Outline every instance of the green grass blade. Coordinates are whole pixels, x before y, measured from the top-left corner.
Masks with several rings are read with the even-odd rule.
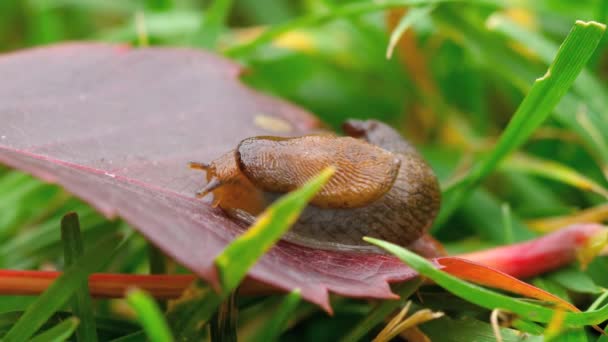
[[[268,250],[273,246],[298,218],[301,212],[315,195],[336,171],[333,167],[328,167],[298,190],[283,196],[260,215],[252,227],[234,241],[217,257],[215,262],[219,275],[223,292],[228,293],[235,289],[246,274],[248,269]]]
[[[51,328],[32,338],[29,342],[44,342],[51,341],[58,342],[65,341],[72,335],[79,325],[79,320],[75,317],[71,317],[59,324]]]
[[[547,38],[543,37],[540,33],[525,29],[519,26],[503,15],[493,15],[488,19],[487,26],[491,29],[495,30],[516,41],[537,54],[544,63],[549,64],[558,50],[558,46]],[[582,70],[579,76],[573,84],[573,90],[590,105],[596,111],[603,112],[608,106],[608,95],[603,84],[587,70]]]
[[[77,328],[76,335],[78,341],[96,341],[98,340],[94,315],[91,299],[88,286],[88,282],[84,282],[76,292],[71,300],[71,305],[74,315],[79,319],[80,323]],[[61,233],[64,246],[64,250],[65,266],[68,267],[74,264],[78,259],[82,257],[84,250],[82,239],[80,232],[80,225],[77,213],[68,213],[61,219]]]
[[[77,289],[81,288],[82,284],[87,282],[89,274],[93,273],[103,267],[111,258],[114,253],[119,238],[115,237],[111,237],[104,240],[95,246],[72,265],[33,303],[28,308],[16,324],[11,329],[4,338],[5,342],[28,340],[49,318],[55,312],[65,305],[73,295]]]
[[[593,22],[587,22],[577,21],[572,29],[560,47],[554,60],[544,75],[536,80],[529,92],[520,105],[500,137],[492,152],[475,165],[465,178],[451,187],[445,190],[443,205],[434,227],[440,226],[447,219],[478,184],[493,171],[504,158],[524,143],[528,138],[547,118],[574,82],[577,76],[583,69],[599,43],[605,31],[605,25]]]
[[[300,302],[301,298],[300,290],[296,289],[287,295],[282,301],[269,320],[262,325],[252,337],[250,341],[277,341],[280,335],[285,329],[287,323]]]
[[[200,327],[211,318],[220,304],[238,285],[245,276],[248,270],[266,251],[272,247],[297,219],[302,211],[310,200],[329,179],[336,170],[330,166],[308,182],[299,189],[280,198],[262,213],[251,228],[235,240],[217,257],[215,263],[218,271],[222,292],[219,294],[207,288],[203,288],[193,306],[188,303],[178,306],[170,313],[173,330],[180,334],[179,339],[196,337],[200,332]]]
[[[422,283],[422,278],[416,278],[401,285],[397,292],[401,298],[399,301],[391,301],[387,300],[381,302],[354,327],[341,341],[344,342],[354,342],[363,340],[366,334],[370,332],[374,327],[381,323],[393,312],[403,305],[407,299],[417,290]]]
[[[115,339],[109,342],[137,342],[146,341],[146,335],[145,331],[141,330],[143,331],[138,331]]]
[[[386,56],[387,60],[391,58],[393,54],[394,48],[397,44],[404,33],[414,24],[418,21],[430,15],[430,13],[438,6],[434,5],[428,5],[430,6],[417,7],[409,9],[405,15],[401,18],[397,26],[390,35],[389,44],[387,48]]]
[[[508,171],[523,172],[543,177],[576,187],[584,191],[592,191],[608,200],[608,189],[570,167],[555,161],[539,158],[523,154],[517,154],[507,159],[501,168]]]
[[[498,293],[464,281],[437,269],[431,262],[418,255],[399,246],[388,242],[373,238],[365,237],[364,240],[384,249],[393,254],[405,263],[416,270],[422,275],[428,277],[446,290],[470,302],[482,307],[492,310],[498,308],[517,314],[526,319],[537,322],[547,323],[551,321],[554,311],[548,308],[525,301],[517,300],[508,296]],[[598,310],[579,313],[566,312],[564,318],[564,324],[571,326],[597,325],[608,318],[608,305],[607,305]]]
[[[194,38],[194,44],[202,48],[213,49],[221,33],[224,29],[226,20],[233,3],[233,0],[214,0],[205,12],[199,29]]]
[[[148,258],[149,262],[150,274],[167,274],[167,264],[165,254],[161,250],[150,243],[148,243]],[[166,311],[167,305],[167,300],[156,299],[157,303],[162,311]]]
[[[235,58],[242,57],[254,51],[260,46],[269,42],[281,35],[290,31],[303,27],[317,25],[333,19],[358,16],[378,11],[394,8],[409,6],[432,5],[447,2],[458,2],[463,0],[384,0],[380,1],[351,3],[340,7],[334,7],[330,10],[319,13],[314,13],[300,17],[282,24],[276,25],[265,31],[254,39],[244,44],[232,47],[225,51],[225,54]],[[500,0],[475,0],[466,2],[474,4],[500,6],[504,5],[504,1]]]
[[[147,9],[149,9],[153,11],[166,11],[172,9],[174,6],[174,1],[172,0],[145,0],[145,4]]]
[[[210,336],[212,341],[233,342],[237,342],[237,324],[238,310],[236,306],[236,295],[233,291],[221,304],[210,322]]]
[[[137,317],[145,332],[149,340],[153,342],[166,342],[174,340],[167,323],[162,313],[156,303],[154,299],[143,291],[138,289],[133,289],[128,291],[126,299],[130,306],[135,310]]]
[[[199,280],[193,283],[184,293],[188,293],[188,300],[182,301],[178,301],[170,307],[167,317],[173,331],[176,335],[176,339],[180,341],[199,340],[205,335],[206,328],[206,324],[216,312],[223,299],[222,294],[218,293],[208,286]]]

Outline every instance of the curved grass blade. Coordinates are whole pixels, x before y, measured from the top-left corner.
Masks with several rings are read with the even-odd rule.
[[[89,275],[104,266],[111,258],[115,251],[119,238],[117,237],[111,237],[104,240],[95,246],[71,266],[27,309],[19,320],[11,329],[3,339],[6,342],[27,340],[30,337],[48,320],[51,315],[62,307],[72,297],[76,290],[86,283]]]
[[[544,75],[537,79],[515,113],[490,154],[486,156],[478,163],[472,169],[462,180],[445,189],[443,205],[434,227],[440,226],[484,179],[492,172],[505,157],[523,144],[528,138],[549,116],[576,79],[597,47],[605,31],[605,25],[594,22],[577,21],[560,47],[554,60]]]
[[[547,233],[555,231],[566,226],[588,222],[603,222],[608,220],[608,204],[602,204],[595,207],[590,208],[578,211],[570,215],[559,216],[555,217],[541,218],[533,220],[527,221],[527,225],[532,229],[540,233]]]
[[[608,199],[608,190],[604,187],[573,169],[567,166],[557,162],[527,155],[521,154],[516,154],[505,161],[501,168],[511,171],[525,172],[551,179],[576,187],[582,190],[591,191]]]
[[[76,292],[71,300],[71,305],[73,313],[80,321],[76,332],[77,340],[82,341],[93,342],[98,340],[94,315],[88,284],[88,282],[84,282]],[[74,264],[78,259],[82,257],[84,250],[82,238],[80,232],[80,227],[78,215],[72,212],[65,215],[61,221],[61,234],[64,246],[64,252],[65,266],[68,267]]]
[[[138,331],[115,339],[109,342],[138,342],[145,341],[146,339],[146,335],[145,331],[141,330],[143,331]]]
[[[226,294],[235,289],[246,274],[248,269],[267,251],[273,246],[298,218],[300,213],[314,196],[335,172],[335,167],[328,167],[298,190],[282,197],[261,214],[251,228],[235,240],[217,257],[215,262],[221,282],[222,289]]]
[[[199,29],[194,38],[194,44],[203,48],[213,49],[215,46],[220,34],[225,28],[225,21],[226,21],[233,2],[232,0],[217,0],[212,2],[208,9],[205,12]]]
[[[335,7],[328,11],[317,13],[313,13],[282,24],[276,25],[264,32],[254,39],[241,45],[234,46],[225,51],[226,55],[236,58],[242,57],[254,51],[262,45],[269,42],[283,34],[298,28],[320,24],[327,21],[338,18],[351,17],[388,9],[408,6],[427,5],[436,4],[446,2],[465,2],[461,0],[381,0],[383,1],[364,2],[348,4],[340,7]],[[466,3],[484,5],[503,6],[505,1],[497,0],[473,0]]]
[[[215,314],[212,318],[209,324],[210,328],[210,335],[211,341],[233,342],[237,342],[237,329],[238,309],[236,305],[236,293],[233,291],[219,306]]]
[[[411,8],[400,20],[397,26],[390,35],[389,44],[387,48],[386,57],[388,60],[392,57],[394,49],[404,33],[414,24],[418,21],[430,15],[430,13],[437,7],[434,3],[433,5]]]
[[[79,325],[79,320],[75,317],[71,317],[59,324],[39,334],[31,339],[30,342],[41,342],[54,341],[58,342],[65,341],[72,335]],[[79,340],[82,341],[89,341],[87,340]]]
[[[132,289],[127,292],[126,299],[129,304],[136,312],[138,320],[146,333],[148,339],[153,342],[166,342],[174,340],[167,323],[163,316],[154,299],[140,289]]]
[[[493,14],[488,20],[486,26],[490,29],[499,32],[521,44],[534,53],[546,64],[551,63],[553,57],[558,50],[558,45],[534,31],[526,29],[518,25],[507,17],[500,14]],[[603,113],[608,106],[608,96],[607,91],[603,84],[588,70],[582,70],[579,76],[573,84],[573,90],[599,113]]]
[[[261,214],[253,225],[243,234],[236,239],[216,258],[215,263],[220,282],[220,294],[206,288],[199,292],[199,296],[196,300],[197,305],[193,307],[187,303],[182,307],[178,309],[175,315],[179,317],[174,328],[182,336],[196,336],[200,329],[212,316],[222,301],[237,287],[248,271],[262,255],[272,247],[297,219],[307,204],[335,172],[335,168],[330,166],[297,190],[282,197],[274,203]]]
[[[252,337],[250,341],[277,341],[280,334],[284,331],[288,321],[293,316],[291,316],[296,309],[301,299],[301,295],[298,288],[287,295],[282,301],[277,309],[273,313],[269,320],[262,325]]]
[[[421,274],[429,278],[448,291],[470,302],[482,307],[492,310],[499,308],[517,314],[526,319],[536,322],[549,323],[553,316],[555,311],[549,308],[512,298],[466,282],[435,268],[433,264],[420,256],[401,247],[391,243],[377,239],[366,237],[363,239],[393,254]],[[608,305],[607,305],[598,310],[576,313],[568,312],[564,313],[564,322],[565,326],[576,326],[595,325],[599,324],[608,318]]]

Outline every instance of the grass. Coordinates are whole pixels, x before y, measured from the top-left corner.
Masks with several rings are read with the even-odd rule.
[[[423,0],[348,1],[218,0],[205,7],[195,0],[142,0],[130,2],[110,0],[15,1],[0,1],[0,52],[57,42],[78,39],[130,42],[135,45],[188,46],[213,50],[249,67],[242,79],[254,88],[289,100],[314,112],[331,127],[338,127],[346,117],[381,119],[395,126],[419,148],[440,178],[444,195],[441,215],[434,229],[435,236],[452,251],[464,252],[530,238],[558,218],[565,222],[580,221],[579,214],[605,205],[608,173],[608,87],[608,43],[602,23],[608,19],[606,1],[539,0],[514,7],[513,2],[494,0],[457,1]],[[34,339],[121,341],[199,339],[207,334],[207,321],[230,330],[214,332],[215,339],[268,340],[354,341],[372,339],[408,298],[417,312],[428,307],[447,316],[421,325],[420,330],[438,341],[445,340],[435,332],[444,331],[456,340],[494,340],[489,311],[497,307],[519,314],[509,328],[499,329],[505,341],[516,340],[519,331],[529,332],[531,338],[607,340],[582,325],[603,324],[607,317],[606,297],[608,258],[599,257],[584,271],[574,265],[533,279],[534,284],[589,310],[582,313],[564,313],[563,324],[547,331],[555,312],[550,308],[473,285],[440,272],[412,254],[380,241],[373,241],[390,250],[439,286],[418,287],[418,281],[402,285],[403,300],[370,302],[336,296],[333,300],[334,317],[301,300],[297,291],[287,295],[241,296],[235,291],[249,268],[278,238],[315,189],[283,200],[217,259],[219,294],[205,284],[193,284],[191,296],[166,313],[163,306],[138,290],[128,293],[126,301],[90,299],[83,279],[101,268],[114,272],[141,273],[185,272],[137,235],[123,241],[117,249],[116,232],[130,234],[133,230],[121,221],[110,222],[61,189],[0,166],[0,268],[35,269],[51,266],[67,271],[46,292],[36,297],[0,296],[0,335],[7,341]],[[220,308],[239,312],[237,328],[216,312]],[[246,27],[264,28],[254,35]],[[64,214],[78,211],[79,219]],[[393,58],[385,58],[390,45]],[[416,6],[403,13],[404,6]]]

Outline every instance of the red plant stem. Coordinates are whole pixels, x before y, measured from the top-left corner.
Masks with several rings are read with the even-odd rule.
[[[89,276],[89,286],[90,292],[94,297],[107,298],[119,298],[124,297],[125,291],[131,287],[137,287],[153,294],[155,298],[164,299],[177,298],[190,283],[197,278],[193,275],[142,275],[120,274],[107,274],[100,273]],[[34,295],[39,294],[46,290],[61,273],[52,271],[32,271],[10,270],[0,270],[0,294],[9,295]]]
[[[582,224],[572,226],[527,242],[460,255],[458,257],[491,267],[517,278],[524,278],[536,275],[558,268],[575,260],[578,251],[587,244],[589,240],[605,229],[603,226],[595,224]],[[89,288],[92,296],[104,298],[122,298],[126,290],[131,287],[138,287],[150,293],[156,298],[165,299],[176,298],[197,278],[193,275],[142,275],[120,274],[100,274],[92,274],[89,279]],[[44,292],[61,273],[50,271],[36,271],[0,270],[0,294],[7,295],[35,295]],[[270,287],[247,279],[240,291],[244,293],[257,293],[272,292]]]

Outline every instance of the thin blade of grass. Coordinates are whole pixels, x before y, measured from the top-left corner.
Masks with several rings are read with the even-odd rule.
[[[222,301],[237,287],[248,271],[263,254],[272,247],[297,219],[307,204],[329,179],[335,171],[335,167],[328,167],[297,190],[282,197],[265,210],[248,230],[229,245],[224,250],[216,259],[215,263],[220,281],[221,290],[219,294],[207,288],[198,291],[198,298],[193,302],[197,305],[186,303],[176,309],[171,320],[174,330],[179,333],[178,339],[191,338],[199,334],[201,326],[211,318]]]
[[[80,323],[76,331],[76,336],[78,341],[98,341],[95,321],[88,284],[88,282],[83,282],[82,286],[78,289],[71,300],[71,305],[74,315],[79,319]],[[77,213],[68,213],[61,219],[61,234],[64,247],[64,258],[66,267],[72,266],[84,253],[83,241],[80,232],[80,225]]]
[[[341,341],[344,342],[353,342],[362,340],[373,328],[383,322],[385,318],[405,303],[405,302],[419,287],[422,283],[422,278],[417,278],[407,282],[398,286],[400,287],[395,292],[399,294],[401,300],[393,301],[382,301],[369,313],[359,322],[355,326]]]
[[[19,320],[11,329],[3,339],[6,342],[27,340],[30,337],[50,318],[53,313],[60,309],[87,280],[89,275],[103,267],[111,258],[115,251],[115,247],[120,239],[117,237],[111,237],[105,239],[95,246],[72,265],[27,309]]]
[[[237,342],[237,327],[238,309],[236,306],[236,296],[235,292],[231,292],[231,294],[223,301],[210,321],[210,336],[212,341],[231,342]]]
[[[176,340],[181,341],[199,340],[205,335],[206,325],[216,311],[223,299],[222,295],[214,291],[211,287],[204,284],[199,280],[190,285],[183,293],[182,297],[177,300],[170,308],[167,314],[168,321],[171,326],[172,331],[176,334]]]
[[[557,162],[523,154],[516,154],[505,161],[500,167],[508,171],[524,172],[555,180],[578,188],[582,190],[591,191],[608,199],[608,190],[601,185],[576,171],[572,168]]]
[[[320,24],[324,22],[338,18],[353,17],[388,9],[409,6],[431,5],[446,2],[462,2],[462,0],[384,0],[380,1],[352,3],[338,7],[334,7],[329,11],[302,16],[282,24],[275,25],[264,32],[251,41],[230,48],[225,51],[225,55],[236,58],[243,57],[252,52],[262,45],[269,42],[283,34],[298,28]],[[465,2],[480,5],[504,6],[504,1],[500,0],[474,0]]]
[[[288,322],[292,317],[292,315],[300,302],[301,298],[300,290],[296,289],[287,295],[282,301],[269,320],[263,324],[260,328],[258,328],[251,341],[277,341],[279,336],[285,329]]]
[[[167,273],[166,258],[164,254],[160,249],[149,243],[147,247],[148,251],[149,268],[150,274],[163,274]],[[167,306],[167,302],[160,299],[156,299],[157,302],[161,310],[165,311]]]
[[[526,319],[536,322],[550,323],[555,311],[549,308],[512,298],[467,282],[450,275],[436,268],[432,263],[420,256],[401,247],[391,243],[377,239],[365,237],[364,240],[386,250],[423,275],[429,278],[449,292],[479,306],[492,310],[499,308],[517,314]],[[564,324],[571,326],[597,325],[608,318],[608,304],[599,310],[576,313],[568,312],[564,313]]]
[[[174,6],[174,1],[172,0],[145,0],[145,4],[148,9],[161,12],[163,11],[167,11],[173,8]]]
[[[605,31],[605,25],[594,22],[587,22],[577,21],[560,47],[554,60],[544,75],[537,79],[508,124],[491,153],[487,155],[459,182],[445,190],[443,205],[434,227],[439,226],[445,222],[462,202],[466,199],[474,188],[493,171],[504,158],[523,144],[538,127],[546,120],[574,82],[577,76],[583,69],[599,43]]]
[[[71,317],[59,324],[39,334],[31,339],[30,342],[43,342],[52,341],[57,342],[66,341],[72,335],[79,325],[79,320],[75,317]]]
[[[427,6],[419,7],[409,9],[406,14],[402,17],[396,27],[390,35],[389,44],[387,48],[386,57],[388,60],[392,57],[394,49],[404,33],[414,24],[418,21],[430,15],[430,13],[438,6],[434,5]]]
[[[110,341],[111,342],[138,342],[145,341],[146,339],[146,335],[145,331],[141,330],[143,331],[138,331],[115,339]]]
[[[267,251],[273,246],[298,218],[301,212],[315,195],[335,172],[335,168],[328,167],[298,190],[282,197],[261,214],[251,228],[235,240],[217,257],[215,262],[221,282],[222,289],[227,293],[235,289],[246,274],[248,269]]]
[[[487,27],[492,30],[499,32],[516,41],[535,53],[543,62],[547,64],[551,63],[553,57],[558,50],[558,45],[541,35],[540,33],[525,29],[503,15],[495,14],[490,17],[487,22]],[[588,104],[597,111],[602,112],[608,107],[608,95],[603,84],[587,70],[582,70],[579,76],[573,84],[573,90]]]
[[[214,48],[221,32],[225,29],[225,23],[233,3],[233,0],[214,0],[204,14],[200,27],[194,38],[194,44],[200,47],[210,49]]]
[[[156,303],[154,299],[143,291],[138,289],[132,289],[127,292],[126,299],[129,304],[135,311],[137,315],[137,318],[146,333],[148,339],[153,342],[166,342],[174,340],[167,323],[162,313]]]

